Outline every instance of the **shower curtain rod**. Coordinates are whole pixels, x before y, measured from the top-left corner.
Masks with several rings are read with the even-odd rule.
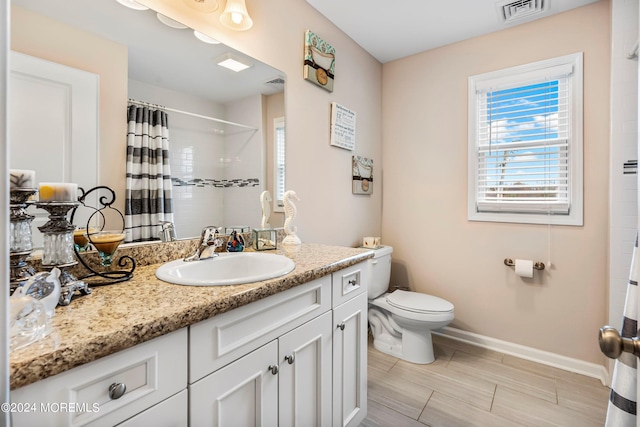
[[[132,99],[128,99],[129,104],[135,104],[149,107],[153,107],[162,109],[166,111],[178,113],[213,121],[220,123],[232,125],[247,129],[254,131],[258,130],[257,128],[241,124],[212,117],[189,112],[181,110],[175,109],[160,105],[142,101]]]

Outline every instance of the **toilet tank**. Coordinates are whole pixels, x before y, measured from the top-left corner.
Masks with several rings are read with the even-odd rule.
[[[370,282],[367,290],[369,299],[374,299],[388,291],[390,279],[391,263],[391,255],[394,249],[390,246],[382,246],[379,248],[374,250],[374,258],[368,260],[370,268]]]

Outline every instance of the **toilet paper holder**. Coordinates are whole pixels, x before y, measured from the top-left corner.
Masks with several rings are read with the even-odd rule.
[[[544,270],[546,265],[542,262],[534,262],[533,267],[534,269],[539,270]],[[514,260],[509,258],[505,258],[504,260],[504,264],[508,266],[513,267],[515,266],[515,262]]]

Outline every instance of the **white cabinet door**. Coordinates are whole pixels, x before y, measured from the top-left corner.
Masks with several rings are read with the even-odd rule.
[[[367,294],[363,293],[333,309],[333,426],[358,426],[366,415],[367,405]]]
[[[279,382],[279,427],[302,426],[307,427],[331,425],[332,405],[331,397],[332,365],[332,313],[328,312],[323,315],[295,329],[279,338],[279,361],[280,365]]]
[[[190,423],[191,427],[206,426],[265,426],[277,426],[278,420],[278,377],[277,373],[278,357],[278,350],[277,341],[271,341],[265,345],[202,379],[190,386]]]
[[[165,427],[188,427],[188,414],[187,410],[188,394],[186,389],[179,393],[163,401],[126,421],[118,425],[118,427],[137,427],[142,426]]]

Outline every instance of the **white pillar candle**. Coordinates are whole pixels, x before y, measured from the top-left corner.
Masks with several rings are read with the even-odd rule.
[[[9,169],[10,183],[10,190],[19,189],[35,188],[35,171],[31,170]]]
[[[77,202],[77,194],[78,186],[74,183],[39,183],[39,202],[50,202],[54,201],[59,202]]]

